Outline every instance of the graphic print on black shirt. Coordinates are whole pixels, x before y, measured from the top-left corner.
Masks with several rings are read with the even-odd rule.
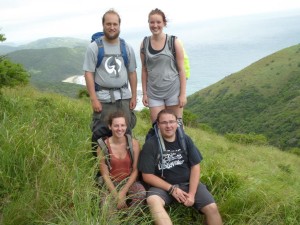
[[[163,174],[165,178],[165,180],[171,183],[172,184],[176,184],[188,182],[190,173],[190,170],[188,164],[188,160],[187,156],[181,148],[178,142],[177,141],[173,142],[169,142],[165,141],[166,151],[163,152],[163,156],[162,160],[159,161],[158,168],[157,168],[159,173],[161,174],[163,169]]]

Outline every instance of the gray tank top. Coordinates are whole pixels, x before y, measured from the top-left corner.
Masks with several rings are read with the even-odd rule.
[[[150,37],[146,38],[144,49],[145,58],[145,62],[147,70],[148,75],[147,80],[147,94],[149,98],[156,99],[166,99],[170,98],[176,94],[178,94],[178,90],[180,89],[180,84],[179,75],[174,57],[170,49],[169,45],[171,36],[167,35],[166,38],[166,42],[164,46],[160,51],[156,51],[154,54],[149,51],[151,43],[150,42]]]

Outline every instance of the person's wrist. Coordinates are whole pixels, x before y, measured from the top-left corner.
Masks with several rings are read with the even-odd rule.
[[[169,188],[168,192],[170,196],[171,195],[175,192],[173,191],[179,186],[177,185],[173,185]]]

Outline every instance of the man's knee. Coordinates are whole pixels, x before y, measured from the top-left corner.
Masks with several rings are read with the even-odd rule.
[[[206,215],[210,215],[219,214],[218,208],[216,204],[217,203],[212,203],[202,208],[201,209],[200,211],[204,214]]]
[[[160,196],[156,195],[152,195],[148,197],[147,198],[146,200],[148,205],[151,206],[156,206],[160,205],[164,207],[165,203],[163,199]]]

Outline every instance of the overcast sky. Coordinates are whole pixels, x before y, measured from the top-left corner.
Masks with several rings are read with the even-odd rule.
[[[189,0],[108,0],[86,0],[82,1],[70,0],[0,0],[0,33],[5,34],[7,41],[3,44],[12,42],[17,43],[22,43],[36,40],[40,38],[51,37],[76,37],[85,39],[89,39],[91,34],[98,30],[102,30],[101,19],[104,12],[113,7],[120,15],[122,20],[121,30],[143,27],[148,27],[147,20],[148,14],[153,8],[158,8],[164,11],[169,21],[169,25],[201,21],[213,18],[242,15],[285,10],[292,9],[300,9],[300,0],[209,0],[205,1]]]

